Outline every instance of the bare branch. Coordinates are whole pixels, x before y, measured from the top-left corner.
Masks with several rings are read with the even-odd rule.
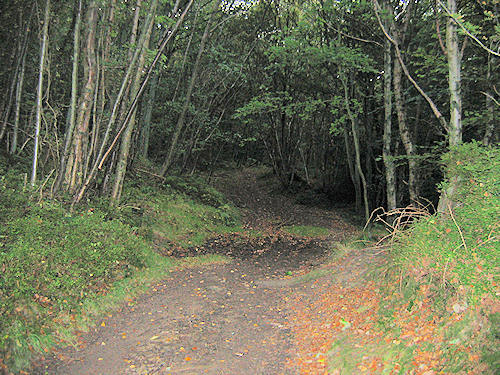
[[[500,106],[500,102],[499,102],[490,94],[486,92],[482,91],[480,92],[489,98],[498,106]]]

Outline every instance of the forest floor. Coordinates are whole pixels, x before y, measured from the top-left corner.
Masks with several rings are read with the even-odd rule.
[[[219,173],[214,177],[216,186],[241,210],[244,232],[217,236],[202,247],[175,251],[172,255],[180,257],[206,253],[216,253],[230,256],[233,261],[173,271],[168,278],[155,285],[145,294],[129,301],[118,311],[105,317],[92,331],[81,335],[76,346],[60,349],[48,358],[38,362],[36,374],[294,374],[298,373],[327,374],[326,359],[335,332],[342,332],[361,316],[367,316],[367,310],[375,308],[364,276],[373,266],[384,261],[384,256],[379,250],[355,249],[332,260],[332,244],[357,235],[358,229],[346,220],[340,211],[297,205],[292,199],[272,192],[273,186],[253,171],[243,170],[238,172]],[[327,228],[328,234],[314,237],[293,235],[284,230],[284,226],[299,226],[303,225]],[[370,363],[365,368],[361,359],[358,368],[369,370]],[[358,297],[368,304],[360,308]],[[333,303],[336,311],[330,310]]]

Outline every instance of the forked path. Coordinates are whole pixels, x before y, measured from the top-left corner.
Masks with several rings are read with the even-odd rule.
[[[59,374],[237,374],[295,374],[298,370],[287,365],[288,359],[294,356],[293,342],[287,317],[290,297],[293,290],[290,274],[302,273],[324,262],[331,242],[352,234],[356,230],[333,211],[297,205],[287,198],[270,194],[268,180],[259,179],[253,171],[246,171],[216,176],[216,184],[242,211],[246,228],[259,230],[261,235],[230,235],[213,239],[202,251],[230,254],[234,260],[230,263],[173,271],[169,278],[151,288],[148,293],[128,303],[118,312],[108,316],[88,334],[82,338],[79,349],[67,348],[57,353],[59,360],[48,361],[38,373]],[[305,224],[330,228],[330,234],[327,238],[315,239],[294,237],[279,230],[282,225]]]

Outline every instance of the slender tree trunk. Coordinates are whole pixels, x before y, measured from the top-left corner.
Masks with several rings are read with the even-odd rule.
[[[409,174],[408,182],[410,202],[416,202],[418,199],[417,161],[415,157],[416,156],[415,147],[411,137],[409,128],[406,117],[406,111],[404,103],[402,84],[402,76],[403,74],[401,65],[399,61],[395,59],[394,64],[394,78],[393,76],[394,84],[394,94],[400,134],[408,160],[408,176]]]
[[[115,123],[119,105],[120,105],[129,78],[132,73],[132,69],[139,57],[142,48],[137,48],[131,63],[128,67],[121,86],[114,103],[106,129],[103,139],[94,163],[85,181],[74,198],[72,203],[72,207],[81,200],[90,184],[96,176],[99,169],[101,169],[104,162],[106,161],[121,133],[127,124],[129,117],[128,114],[122,127],[109,147],[107,151],[105,151],[111,131]],[[189,0],[182,13],[177,19],[176,25],[165,33],[163,39],[155,57],[138,92],[131,105],[129,113],[133,112],[152,72],[169,42],[176,33],[179,27],[182,23],[186,15],[191,8],[194,0]],[[144,43],[142,34],[138,42],[139,47]]]
[[[174,90],[174,93],[172,97],[172,103],[174,103],[177,98],[177,94],[178,94],[181,83],[184,77],[184,73],[188,55],[194,35],[196,31],[197,30],[194,26],[187,43],[182,62],[179,76],[177,80],[176,86]],[[196,22],[198,17],[199,11],[199,7],[197,7],[196,11],[194,16],[193,25],[196,25]]]
[[[495,133],[495,129],[497,126],[497,120],[495,116],[495,109],[498,109],[498,105],[496,105],[492,99],[492,97],[487,95],[486,98],[487,120],[484,136],[482,141],[485,146],[489,146],[496,141],[498,141],[498,134]],[[486,78],[487,82],[491,82],[492,78],[492,72],[496,70],[496,65],[498,62],[498,57],[493,56],[492,54],[488,54],[488,69]],[[490,49],[495,48],[491,44]]]
[[[396,195],[395,169],[393,156],[391,152],[392,128],[392,68],[391,43],[387,39],[384,46],[384,117],[383,151],[383,159],[385,167],[386,190],[387,208],[389,210],[395,209],[397,205]]]
[[[457,26],[452,17],[448,17],[446,31],[446,45],[448,64],[448,78],[450,97],[450,120],[448,128],[449,143],[450,147],[462,144],[462,122],[461,118],[462,112],[461,85],[461,52],[459,46],[458,39]],[[454,203],[454,195],[460,182],[457,176],[450,176],[448,187],[446,190],[442,191],[438,206],[438,212],[445,213],[449,210],[453,209]],[[447,6],[448,10],[452,15],[457,14],[457,7],[456,0],[447,0]]]
[[[141,129],[140,142],[140,149],[139,153],[143,159],[147,159],[148,155],[150,140],[150,135],[152,116],[153,108],[156,98],[156,93],[160,75],[160,70],[158,67],[155,71],[152,79],[148,97],[145,108],[145,112],[143,122]]]
[[[48,38],[48,29],[50,18],[50,0],[47,0],[46,3],[42,33],[42,37],[40,57],[39,70],[36,104],[36,118],[35,127],[34,146],[31,177],[30,182],[33,187],[36,181],[37,174],[39,143],[40,131],[41,127],[42,109],[43,84]]]
[[[10,154],[15,154],[17,150],[20,115],[22,93],[24,85],[24,81],[26,62],[27,48],[24,48],[22,58],[19,76],[17,80],[15,102],[15,112],[13,132],[12,137],[12,141],[10,149]]]
[[[192,72],[190,83],[187,90],[185,101],[177,122],[172,139],[170,147],[165,160],[160,171],[160,176],[164,176],[172,163],[177,145],[177,143],[184,125],[185,119],[191,99],[192,93],[197,77],[200,63],[209,34],[211,25],[220,1],[216,0],[211,12],[201,40],[199,49]]]
[[[112,205],[116,205],[120,199],[127,166],[131,143],[132,133],[135,126],[135,115],[136,111],[134,111],[123,133],[120,148],[120,152],[116,169],[116,174],[111,197],[111,201]],[[145,61],[145,56],[151,35],[158,0],[153,0],[150,9],[150,15],[144,25],[144,29],[140,32],[145,34],[144,42],[135,77],[132,84],[131,97],[134,98],[139,91],[141,83]]]
[[[70,148],[73,138],[73,134],[75,126],[78,83],[78,72],[80,53],[81,16],[82,12],[82,0],[79,0],[75,25],[73,43],[73,54],[72,77],[71,95],[69,113],[69,121],[65,133],[63,154],[60,160],[59,173],[54,189],[57,192],[60,188],[64,178],[69,155]]]
[[[452,17],[448,17],[446,31],[446,41],[448,64],[448,78],[450,97],[450,111],[449,134],[449,145],[454,146],[459,145],[462,141],[462,122],[461,118],[462,112],[461,83],[461,54],[458,42],[457,26]],[[456,0],[447,0],[447,6],[450,13],[454,15],[458,13],[457,8]]]
[[[370,216],[367,189],[367,184],[366,180],[361,164],[361,152],[359,140],[357,120],[352,112],[350,107],[349,94],[349,90],[348,85],[346,81],[347,77],[343,77],[342,81],[344,89],[344,98],[345,106],[349,119],[350,119],[352,135],[353,135],[355,156],[355,165],[358,173],[362,184],[364,207],[365,218],[368,222]]]
[[[79,102],[75,126],[76,133],[73,137],[71,156],[72,160],[68,164],[66,171],[69,178],[68,185],[69,191],[73,192],[81,185],[84,173],[84,158],[89,139],[89,131],[90,119],[94,102],[94,94],[96,86],[97,73],[96,66],[96,34],[98,14],[96,1],[94,0],[89,6],[86,17],[86,23],[87,33],[84,51],[84,82],[85,82]]]
[[[355,202],[356,212],[361,213],[362,209],[361,185],[358,171],[353,160],[352,155],[349,137],[348,131],[344,128],[343,134],[344,136],[344,140],[346,151],[346,156],[349,170],[351,178],[355,191]]]
[[[3,119],[0,130],[0,140],[2,140],[6,133],[9,120],[12,108],[12,104],[14,100],[16,85],[18,81],[19,70],[20,68],[20,63],[22,52],[22,42],[23,41],[19,40],[18,45],[13,51],[11,61],[17,56],[17,61],[12,78],[8,96],[8,99],[3,103],[6,103],[3,109]]]
[[[494,134],[495,128],[497,124],[495,117],[495,104],[490,96],[486,96],[486,100],[487,120],[486,127],[482,142],[485,146],[489,146],[493,141]],[[486,82],[490,83],[492,78],[492,73],[494,65],[498,58],[495,57],[488,53],[488,66],[487,71]],[[493,45],[490,43],[490,49],[493,49]]]

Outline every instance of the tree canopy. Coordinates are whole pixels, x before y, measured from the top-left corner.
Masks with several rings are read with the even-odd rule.
[[[160,177],[245,163],[269,164],[287,190],[300,182],[339,201],[352,202],[365,215],[378,206],[391,208],[429,199],[437,204],[440,193],[436,187],[441,180],[440,156],[452,145],[476,139],[486,145],[498,144],[497,117],[500,99],[497,86],[500,33],[497,1],[425,0],[317,0],[305,1],[283,0],[240,1],[96,0],[63,1],[39,0],[26,7],[23,1],[12,1],[2,7],[0,28],[5,40],[0,55],[0,82],[5,91],[0,101],[0,137],[2,149],[14,157],[32,160],[30,174],[33,186],[53,178],[51,194],[69,192],[75,204],[91,192],[110,196],[113,204],[119,204],[122,187],[129,171],[144,168]],[[450,197],[451,191],[442,191],[441,204]]]

